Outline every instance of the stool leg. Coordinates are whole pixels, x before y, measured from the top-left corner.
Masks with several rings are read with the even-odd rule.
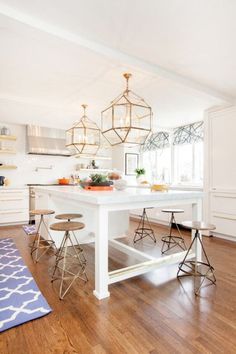
[[[207,279],[213,284],[217,283],[216,282],[216,279],[214,273],[214,269],[211,265],[209,259],[207,255],[202,241],[200,235],[199,230],[196,230],[195,235],[187,252],[183,260],[179,265],[179,269],[177,273],[177,277],[188,276],[194,276],[194,289],[195,295],[199,295],[200,288],[201,288],[206,278]],[[194,243],[194,242],[198,242],[199,241],[201,248],[206,260],[206,262],[198,261],[197,260],[189,261],[188,262],[187,257]],[[200,272],[198,268],[199,266],[203,266],[208,268],[208,270],[204,273]],[[197,277],[202,277],[202,279],[197,289],[196,287],[196,283],[195,281]],[[183,268],[186,267],[190,269],[189,271]],[[181,275],[178,274],[181,272],[185,273]],[[212,277],[211,279],[209,276],[210,274]]]
[[[80,251],[80,255],[82,259],[80,261],[85,264],[86,264],[87,261],[85,255],[84,256],[84,251],[80,244],[81,243],[79,243],[74,231],[72,231],[72,233],[77,244]],[[70,220],[72,219],[68,219],[68,222],[72,221]]]
[[[70,232],[66,231],[65,236],[64,249],[63,262],[62,273],[60,287],[59,293],[60,299],[64,299],[63,298],[65,294],[63,296],[62,292],[63,284],[65,275],[66,263],[67,249],[68,237],[69,233]]]
[[[50,243],[54,246],[55,246],[55,243],[52,237],[48,227],[45,222],[44,218],[43,217],[43,222],[45,229],[46,230],[48,235],[50,239],[50,240],[47,239],[46,241]]]
[[[85,279],[79,276],[80,272],[80,270],[77,274],[77,278],[78,277],[86,282],[88,281],[88,279],[87,275],[85,271],[85,265],[86,264],[82,263],[81,264],[80,253],[78,253],[76,247],[74,246],[70,236],[70,233],[69,235],[69,239],[73,249],[74,249],[75,255],[79,262],[82,270],[82,274],[85,275]]]
[[[59,265],[60,260],[64,259],[63,258],[62,254],[65,246],[66,238],[66,234],[64,234],[64,236],[58,251],[57,251],[56,255],[56,259],[54,268],[52,276],[52,278],[51,282],[53,282],[55,280],[54,277],[55,273],[58,268],[58,263]]]
[[[36,234],[36,236],[33,242],[31,250],[31,256],[34,254],[32,253],[36,251],[35,256],[35,260],[37,263],[38,257],[38,251],[40,243],[40,232],[43,219],[43,217],[41,214],[40,219],[40,220]]]
[[[65,251],[63,260],[62,277],[61,283],[60,286],[60,299],[63,299],[77,278],[80,278],[86,282],[88,279],[86,274],[84,270],[85,267],[82,268],[83,274],[84,274],[86,278],[84,279],[80,277],[81,271],[80,269],[76,274],[69,272],[70,273],[74,275],[72,280],[68,286],[63,293],[63,284],[67,277],[65,275],[66,271],[67,273],[68,271],[66,268],[66,259],[67,255],[68,241],[70,241],[70,243],[74,249],[74,250],[76,253],[77,258],[79,261],[80,263],[80,260],[77,253],[70,236],[69,232],[67,230],[66,234]]]
[[[145,208],[143,208],[143,212],[140,219],[138,226],[135,231],[135,236],[134,234],[133,242],[135,243],[148,236],[156,243],[156,239],[153,231],[150,224]],[[147,226],[146,228],[145,224],[146,222]],[[137,239],[138,235],[140,237]]]
[[[87,275],[85,271],[85,264],[81,262],[80,255],[73,243],[69,231],[66,231],[61,244],[59,250],[56,255],[56,260],[51,282],[56,281],[54,280],[60,279],[59,298],[62,300],[65,296],[73,284],[76,279],[79,278],[86,282],[88,281]],[[67,258],[74,259],[72,258],[77,258],[77,266],[79,266],[79,270],[75,272],[69,267],[74,265],[73,260],[72,263],[67,262]],[[60,276],[55,277],[55,273],[58,268],[62,271]],[[66,279],[72,279],[67,287],[64,287]],[[69,245],[73,248],[74,254],[72,255],[68,250]],[[60,267],[59,262],[62,261],[62,267]],[[69,273],[69,276],[65,275]]]
[[[163,241],[162,245],[161,252],[162,254],[168,251],[175,246],[171,247],[170,248],[172,236],[173,220],[173,213],[171,213],[171,216],[169,226],[169,235],[164,237],[168,239],[164,241],[163,242],[164,238],[162,241]],[[164,250],[165,246],[166,243],[167,244],[167,248],[168,249]]]
[[[203,278],[200,284],[200,285],[197,290],[195,288],[195,294],[198,295],[201,287],[202,287],[203,283],[204,283],[205,279],[207,279],[213,283],[211,284],[215,284],[216,282],[216,278],[214,274],[214,269],[211,265],[208,257],[205,250],[203,243],[199,234],[199,231],[198,233],[198,239],[201,245],[202,250],[205,257],[206,261],[205,265],[208,266],[208,270],[203,276]],[[209,272],[213,279],[209,278],[208,273],[209,275]],[[203,263],[202,261],[201,263]]]
[[[184,265],[191,250],[193,245],[197,238],[197,232],[196,232],[194,237],[185,256],[183,260],[179,265],[179,269],[177,273],[177,277],[180,277],[179,273],[181,272],[179,271],[183,271],[185,274],[185,272],[186,271],[182,270],[182,265]]]
[[[142,229],[143,231],[143,226],[141,228],[141,223],[143,225],[143,217],[144,209],[143,212],[139,221],[138,227],[137,228],[135,232],[135,235],[133,241],[134,243],[138,241],[140,239],[136,240],[136,238],[138,234],[136,232],[137,230]]]
[[[32,256],[32,251],[35,247],[36,239],[37,239],[37,235],[39,234],[41,222],[41,218],[35,234],[34,239],[31,245],[30,244],[31,250],[31,254]]]
[[[174,214],[173,216],[173,220],[175,224],[178,231],[179,235],[181,239],[180,240],[179,246],[184,250],[187,250],[187,248],[183,237],[180,231],[179,227],[177,223]],[[183,246],[181,245],[182,243],[183,245]]]
[[[55,243],[52,237],[44,220],[43,214],[42,216],[41,214],[39,224],[35,239],[32,246],[31,250],[31,254],[32,256],[35,251],[35,262],[37,263],[40,259],[48,250],[51,246],[55,246]],[[40,235],[41,229],[44,224],[44,226],[46,231],[48,236],[49,236],[49,240],[43,240]],[[48,243],[46,244],[48,245],[40,246],[41,241]],[[39,255],[38,256],[39,250],[39,249],[43,249],[44,251]],[[35,244],[36,242],[36,246]]]
[[[162,253],[163,254],[169,251],[175,247],[178,246],[183,250],[186,250],[187,248],[185,244],[184,239],[181,233],[175,218],[174,213],[173,211],[171,214],[170,224],[170,228],[169,235],[167,236],[162,237],[162,242],[163,242],[161,251]],[[172,235],[173,229],[173,224],[175,224],[178,232],[179,236]],[[165,245],[167,245],[167,247],[165,250]]]
[[[84,251],[79,242],[74,232],[72,230],[72,233],[77,244],[79,249],[79,253],[80,261],[85,264],[86,264],[87,261],[85,255],[84,256]]]
[[[156,244],[156,238],[155,236],[149,220],[145,207],[144,209],[144,221],[146,218],[146,221],[148,225],[148,226],[151,231],[149,235]]]

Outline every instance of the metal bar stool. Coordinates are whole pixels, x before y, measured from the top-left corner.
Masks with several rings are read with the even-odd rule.
[[[75,280],[79,278],[86,282],[88,281],[88,279],[85,270],[85,264],[81,262],[80,257],[78,250],[74,245],[71,238],[70,232],[80,230],[84,228],[86,226],[81,222],[60,222],[50,225],[50,229],[56,231],[65,231],[60,247],[56,254],[56,259],[51,282],[60,279],[59,298],[63,299],[73,284]],[[65,287],[65,281],[70,280],[69,284]],[[73,253],[69,252],[69,247],[73,249]],[[57,271],[60,274],[56,275]]]
[[[178,278],[184,276],[193,276],[194,278],[199,277],[203,277],[197,289],[194,284],[195,290],[195,295],[198,295],[201,287],[207,278],[212,284],[216,284],[216,279],[214,273],[214,269],[210,262],[205,250],[199,231],[207,230],[210,231],[215,229],[215,226],[211,224],[207,224],[203,222],[187,221],[182,223],[183,226],[191,230],[195,230],[195,234],[190,246],[183,260],[179,265],[179,269],[177,275]],[[199,242],[204,256],[206,261],[187,260],[187,258],[195,242]],[[184,274],[179,275],[180,271]]]
[[[83,217],[83,215],[78,213],[66,213],[64,214],[59,214],[55,216],[55,219],[63,220],[67,220],[68,222],[75,219]],[[79,242],[74,232],[75,231],[71,231],[72,234],[76,243],[75,247],[78,249],[80,258],[82,263],[86,264],[87,261],[85,255],[84,256],[84,251]]]
[[[136,228],[134,237],[133,242],[135,243],[143,239],[148,236],[156,243],[156,238],[153,230],[151,227],[147,214],[146,209],[152,209],[152,207],[147,207],[149,208],[143,208],[143,212],[141,216],[140,214],[140,219],[138,227]]]
[[[51,215],[55,213],[56,212],[52,210],[48,210],[44,209],[46,210],[34,210],[30,211],[30,215],[33,216],[40,216],[40,219],[38,227],[35,236],[34,240],[30,247],[31,247],[31,255],[35,262],[37,263],[40,259],[51,247],[55,247],[55,243],[53,239],[45,222],[44,217],[45,216]],[[40,233],[43,225],[49,238],[47,239],[42,238],[41,234]],[[35,256],[33,257],[34,252],[35,252]]]
[[[162,209],[163,214],[164,213],[171,213],[170,224],[169,223],[170,228],[169,235],[163,236],[161,240],[162,240],[162,248],[161,250],[162,254],[163,254],[178,246],[179,247],[184,250],[188,249],[187,248],[185,244],[184,239],[180,231],[177,223],[175,217],[175,213],[182,213],[185,211],[181,209]],[[173,224],[175,224],[178,232],[178,235],[174,235],[172,234],[173,230]]]

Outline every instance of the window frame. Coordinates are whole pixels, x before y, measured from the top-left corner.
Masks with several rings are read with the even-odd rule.
[[[177,181],[177,175],[176,177],[177,172],[175,168],[175,163],[176,155],[174,149],[175,151],[175,146],[179,146],[177,145],[171,145],[172,152],[171,157],[172,167],[171,165],[172,170],[171,177],[172,175],[171,181],[171,185],[181,186],[185,186],[187,187],[191,186],[196,187],[203,187],[203,179],[201,184],[201,182],[196,182],[196,144],[200,143],[198,142],[193,142],[185,145],[191,145],[192,163],[192,170],[191,177],[192,177],[190,182],[183,182]],[[202,144],[204,144],[204,141],[202,141]],[[201,162],[204,164],[204,161]]]
[[[198,188],[202,188],[203,186],[203,175],[202,178],[202,182],[195,182],[196,180],[196,145],[200,142],[202,142],[203,146],[203,152],[204,150],[204,140],[202,141],[198,141],[190,143],[188,144],[192,146],[192,180],[189,182],[177,182],[175,166],[175,160],[176,158],[174,148],[175,150],[175,146],[179,146],[173,144],[174,130],[167,132],[169,133],[170,151],[170,185],[173,186],[180,187],[184,187],[191,188],[189,187]],[[142,151],[140,155],[143,166],[144,165],[143,160],[143,154],[148,151]],[[158,155],[156,150],[155,155],[155,163],[157,166],[158,159]],[[203,167],[204,169],[204,155],[203,157],[203,162],[202,160]],[[204,175],[204,171],[203,169],[203,173]]]

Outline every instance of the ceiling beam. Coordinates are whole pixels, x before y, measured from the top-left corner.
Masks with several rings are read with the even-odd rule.
[[[206,85],[178,74],[170,70],[168,70],[160,66],[146,61],[120,51],[101,44],[97,42],[89,40],[81,36],[65,30],[59,27],[43,21],[35,17],[26,14],[12,7],[0,3],[0,14],[10,18],[33,28],[70,42],[82,47],[120,63],[124,65],[130,65],[148,72],[171,80],[177,83],[228,103],[235,104],[235,97],[226,94]]]

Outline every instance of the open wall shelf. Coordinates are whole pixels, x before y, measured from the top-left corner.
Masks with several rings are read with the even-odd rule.
[[[77,171],[81,171],[92,172],[96,173],[101,172],[112,172],[112,170],[110,169],[94,169],[82,168],[78,168]]]
[[[0,140],[9,140],[14,141],[18,138],[16,136],[10,135],[0,135]]]
[[[0,154],[16,154],[16,151],[15,151],[11,149],[0,149]]]
[[[6,169],[4,170],[9,169],[7,170],[12,169],[17,169],[17,166],[13,165],[1,165],[0,168],[0,170]]]

